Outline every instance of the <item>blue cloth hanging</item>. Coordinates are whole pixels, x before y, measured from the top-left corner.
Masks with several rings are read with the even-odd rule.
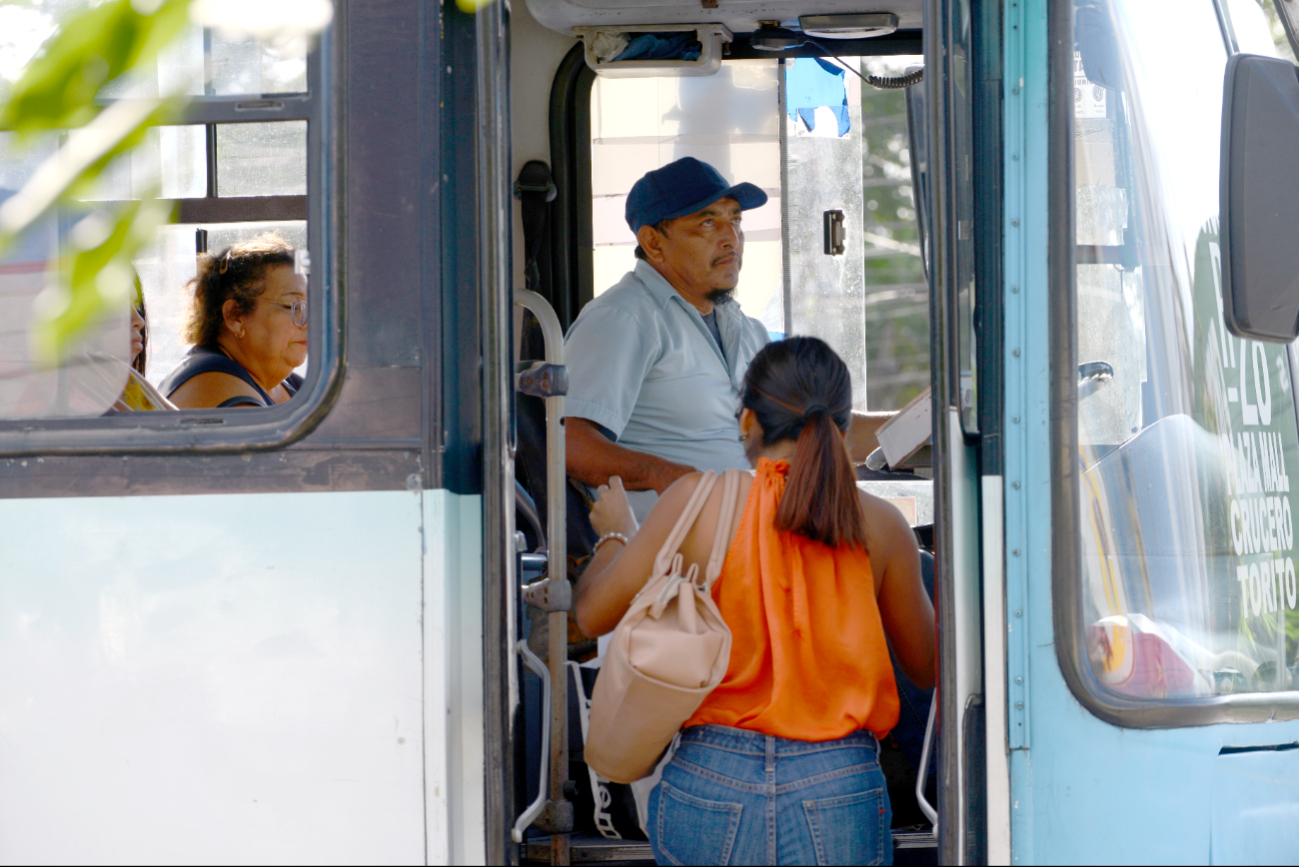
[[[845,76],[846,69],[818,58],[801,58],[788,61],[786,67],[786,103],[790,118],[800,117],[811,131],[815,128],[815,109],[822,106],[829,108],[836,116],[839,136],[844,136],[850,129]]]
[[[701,54],[702,46],[694,31],[661,34],[645,33],[631,38],[626,48],[616,57],[615,61],[676,59],[690,61],[698,60]]]

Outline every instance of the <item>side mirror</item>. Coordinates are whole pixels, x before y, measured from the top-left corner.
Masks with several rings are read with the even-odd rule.
[[[1299,172],[1295,172],[1295,156],[1299,151],[1299,68],[1285,60],[1238,53],[1227,62],[1224,90],[1220,182],[1220,230],[1222,286],[1226,326],[1236,336],[1277,343],[1289,343],[1299,337],[1299,192]]]

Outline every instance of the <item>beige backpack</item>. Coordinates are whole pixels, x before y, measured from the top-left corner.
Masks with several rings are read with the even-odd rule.
[[[718,479],[716,472],[706,472],[655,560],[654,571],[614,631],[594,689],[584,753],[587,764],[607,780],[627,784],[647,776],[676,733],[723,678],[728,667],[732,638],[709,592],[724,564],[736,516],[740,471],[732,469],[724,473],[723,495],[716,536],[703,580],[696,564],[683,574],[680,547]]]

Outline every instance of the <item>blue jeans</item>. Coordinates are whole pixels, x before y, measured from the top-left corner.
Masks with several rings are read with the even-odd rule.
[[[891,809],[873,735],[863,730],[836,741],[810,742],[791,740],[731,727],[710,725],[687,728],[682,734],[680,746],[649,799],[647,831],[658,864],[892,864]]]

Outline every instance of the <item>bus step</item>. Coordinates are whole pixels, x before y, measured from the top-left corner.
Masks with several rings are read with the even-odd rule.
[[[650,865],[655,864],[650,846],[647,842],[618,840],[574,835],[570,843],[572,864],[597,863],[609,865]],[[937,865],[937,843],[931,831],[912,832],[894,831],[893,836],[895,865]],[[524,864],[549,864],[550,846],[549,837],[539,837],[528,840],[522,853]]]
[[[571,864],[639,865],[655,865],[649,842],[572,835],[570,839]],[[522,856],[524,864],[548,864],[550,855],[550,837],[537,837],[526,842]]]
[[[894,867],[927,867],[938,864],[937,853],[937,842],[931,830],[923,831],[893,831]]]

